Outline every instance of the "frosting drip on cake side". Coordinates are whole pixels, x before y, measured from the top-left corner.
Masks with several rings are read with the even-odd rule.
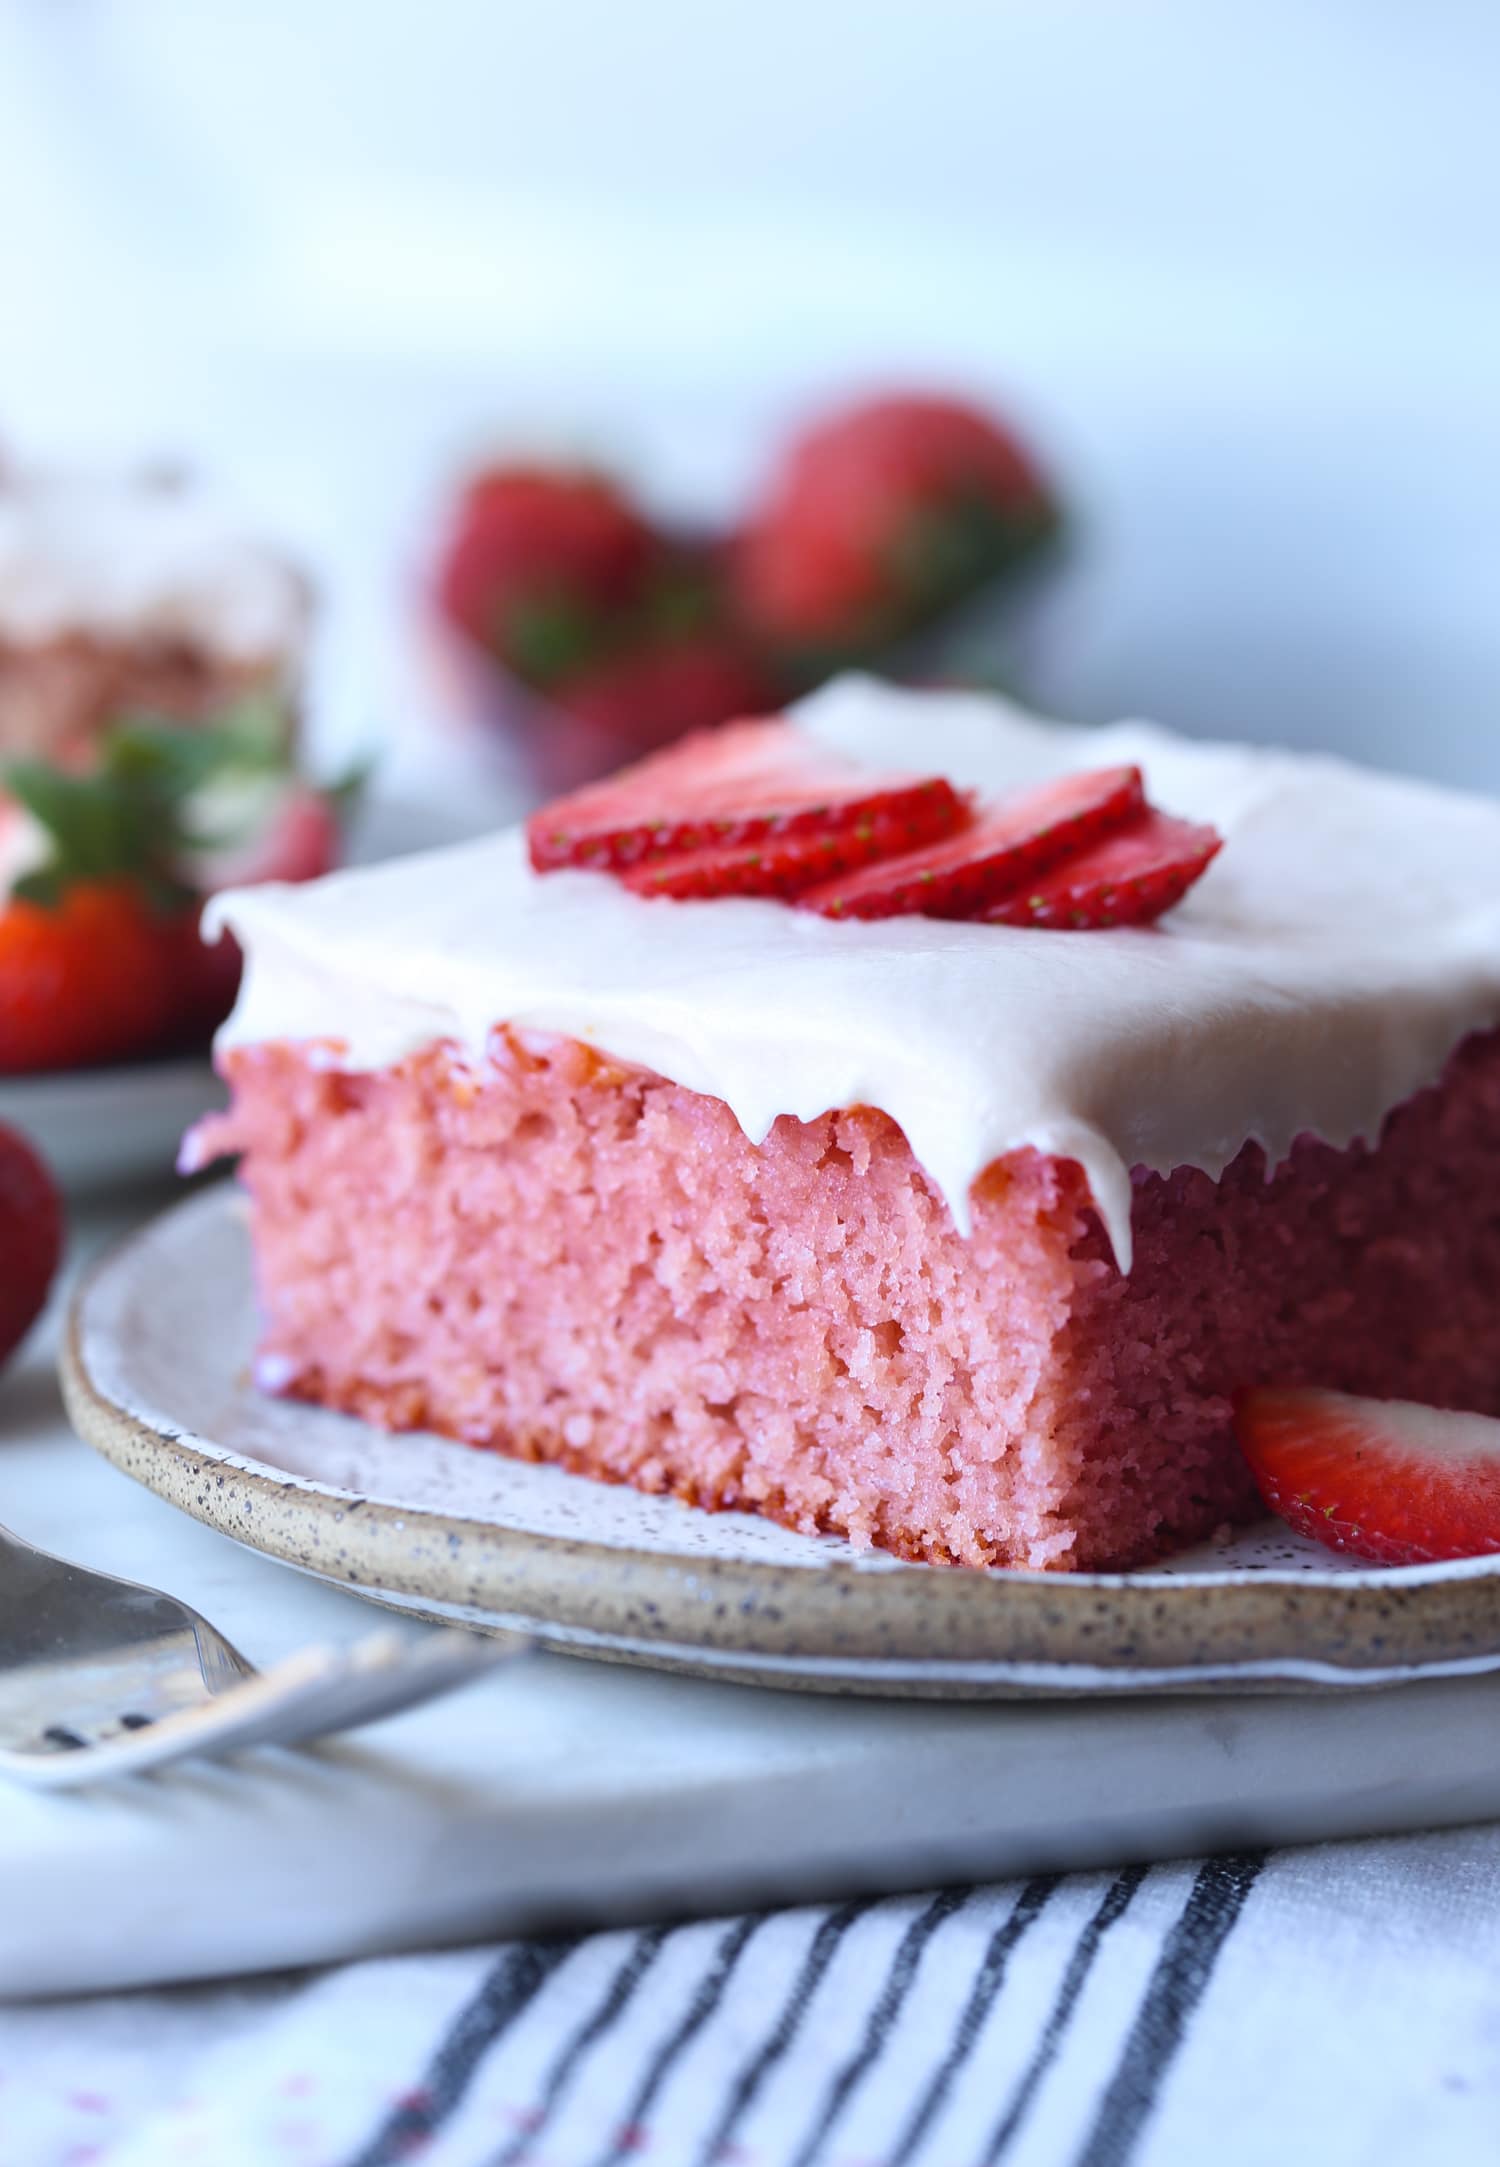
[[[1185,740],[1138,722],[1091,730],[1042,722],[985,695],[906,692],[846,678],[801,704],[793,718],[823,743],[877,767],[919,768],[992,793],[1067,771],[1138,760],[1156,805],[1218,826],[1227,846],[1188,899],[1154,929],[1079,933],[1021,930],[908,918],[843,924],[766,901],[647,902],[598,872],[532,873],[519,830],[305,887],[238,890],[213,907],[248,952],[245,986],[219,1047],[281,1039],[339,1041],[348,1066],[380,1067],[440,1038],[480,1055],[495,1024],[573,1036],[726,1102],[754,1141],[784,1114],[812,1121],[830,1109],[865,1103],[889,1113],[967,1231],[970,1185],[995,1157],[1024,1146],[1080,1161],[1123,1269],[1130,1261],[1131,1168],[1200,1167],[1215,1177],[1253,1137],[1275,1164],[1305,1131],[1339,1146],[1376,1135],[1389,1110],[1435,1078],[1464,1035],[1500,1023],[1500,805],[1328,760]]]

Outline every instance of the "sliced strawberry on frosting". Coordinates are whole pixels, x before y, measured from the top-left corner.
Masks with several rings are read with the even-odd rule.
[[[985,808],[963,832],[916,852],[886,858],[849,877],[831,879],[809,889],[800,899],[801,906],[832,917],[881,918],[908,913],[955,920],[977,918],[1021,883],[1128,822],[1145,808],[1140,769],[1123,766],[1066,777]]]
[[[897,853],[904,863],[908,857],[912,822],[910,804],[899,797],[889,809],[876,805],[859,823],[770,834],[756,842],[715,846],[632,867],[619,876],[626,887],[641,895],[695,901],[737,895],[799,900],[815,884],[837,885],[840,876],[854,875]]]
[[[1500,1552],[1500,1421],[1476,1415],[1436,1410],[1409,1402],[1366,1399],[1313,1388],[1262,1388],[1241,1393],[1235,1401],[1235,1431],[1267,1504],[1298,1532],[1330,1548],[1394,1566]]]
[[[1178,820],[1148,808],[1114,833],[1025,883],[981,913],[986,923],[1023,927],[1088,930],[1148,924],[1173,907],[1201,876],[1223,844],[1215,829]]]
[[[910,850],[954,831],[969,818],[967,800],[941,777],[873,772],[826,752],[783,721],[774,719],[737,722],[691,737],[609,779],[554,802],[530,817],[527,830],[531,861],[537,871],[574,867],[619,871],[695,852],[730,851],[795,837],[814,838],[869,829],[888,849]],[[740,863],[727,887],[694,887],[693,894],[786,893],[779,887],[750,888]]]

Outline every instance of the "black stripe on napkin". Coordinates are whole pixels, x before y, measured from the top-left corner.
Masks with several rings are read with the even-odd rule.
[[[868,1907],[853,1902],[823,1916],[774,2025],[757,2052],[746,2062],[732,2085],[723,2112],[698,2155],[698,2167],[713,2167],[722,2159],[768,2077],[789,2050],[843,1936]]]
[[[1144,1867],[1131,1867],[1114,1879],[1078,1940],[1036,2046],[982,2157],[982,2167],[995,2167],[1011,2143],[1056,2055],[1105,1934],[1125,1911],[1149,1870]]]
[[[878,2062],[912,1985],[924,1949],[939,1927],[967,1901],[969,1891],[944,1891],[934,1898],[910,1925],[896,1951],[869,2018],[859,2047],[836,2075],[815,2122],[791,2162],[791,2167],[809,2167],[862,2079]]]
[[[757,1915],[738,1920],[721,1938],[681,2021],[660,2047],[630,2103],[623,2122],[609,2148],[600,2157],[596,2167],[612,2167],[641,2149],[644,2126],[651,2109],[674,2067],[717,2007],[748,1941],[764,1921]]]
[[[670,1930],[659,1926],[638,1934],[593,2011],[575,2030],[555,2056],[541,2084],[535,2109],[524,2127],[494,2155],[489,2167],[508,2167],[534,2148],[592,2047],[619,2021],[641,1982],[656,1961]]]
[[[1183,2042],[1190,2019],[1206,1991],[1217,1962],[1266,1860],[1260,1853],[1210,1860],[1200,1868],[1181,1916],[1167,1938],[1093,2126],[1073,2167],[1125,2167],[1153,2110],[1164,2079]]]
[[[1010,1955],[1044,1908],[1060,1883],[1057,1875],[1045,1875],[1026,1882],[1005,1922],[993,1933],[947,2051],[889,2155],[888,2167],[904,2167],[919,2147],[944,2104],[954,2082],[973,2050],[985,2022],[1002,1988]]]
[[[486,2052],[535,1998],[555,1970],[578,1946],[578,1937],[512,1944],[488,1973],[477,1992],[446,2031],[413,2091],[391,2112],[376,2133],[348,2163],[348,2167],[400,2167],[422,2148],[460,2105]]]

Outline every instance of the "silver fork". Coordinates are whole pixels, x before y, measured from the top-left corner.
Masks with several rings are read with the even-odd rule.
[[[291,1746],[360,1725],[445,1693],[522,1650],[520,1644],[459,1631],[438,1630],[413,1643],[388,1630],[345,1647],[311,1646],[261,1674],[201,1616],[174,1597],[53,1557],[0,1526],[0,1775],[36,1788],[62,1789],[159,1766],[189,1755],[217,1756],[264,1744]]]

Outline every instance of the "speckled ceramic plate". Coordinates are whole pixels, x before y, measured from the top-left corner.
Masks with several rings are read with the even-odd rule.
[[[1070,1576],[912,1566],[738,1514],[713,1514],[425,1436],[391,1437],[357,1420],[259,1396],[248,1380],[255,1321],[247,1234],[238,1193],[228,1185],[189,1197],[97,1265],[76,1298],[63,1365],[69,1409],[79,1433],[125,1471],[188,1513],[255,1549],[385,1604],[496,1629],[520,1630],[575,1653],[816,1690],[956,1697],[1274,1687],[1339,1688],[1500,1669],[1500,1558],[1385,1572],[1348,1567],[1273,1524],[1138,1574]]]

